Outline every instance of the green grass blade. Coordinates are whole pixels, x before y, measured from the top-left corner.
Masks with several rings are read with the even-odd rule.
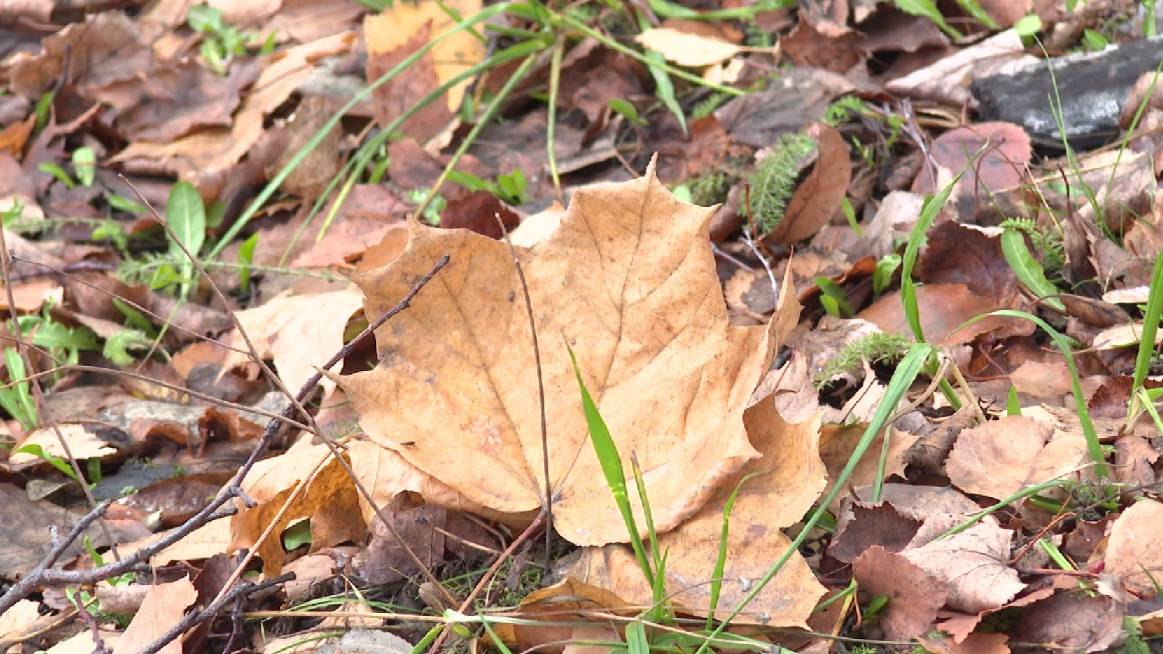
[[[627,624],[625,632],[628,654],[650,654],[650,645],[648,641],[644,623],[635,621]]]
[[[1131,400],[1128,409],[1128,426],[1137,414],[1138,392],[1143,386],[1156,350],[1155,340],[1160,318],[1163,313],[1163,251],[1156,256],[1144,319],[1143,327],[1136,358],[1131,391]]]
[[[1011,385],[1007,395],[1006,412],[1007,416],[1018,416],[1022,415],[1020,401],[1015,387]]]
[[[625,524],[633,551],[642,570],[652,588],[654,584],[654,574],[647,558],[641,538],[628,497],[626,478],[621,458],[609,430],[583,380],[573,350],[566,344],[580,391],[581,398],[591,442],[594,448],[606,481]]]
[[[1046,277],[1042,265],[1033,257],[1028,248],[1025,240],[1025,236],[1020,230],[1012,229],[1005,229],[1000,237],[1000,243],[1003,255],[1018,279],[1042,302],[1059,311],[1065,312],[1065,305],[1056,297],[1059,291]]]
[[[660,53],[650,52],[645,55],[648,62],[648,69],[656,85],[655,94],[676,118],[685,137],[688,133],[686,119],[682,109],[677,99],[673,83],[664,67],[665,61]]]
[[[367,98],[379,87],[393,79],[417,61],[438,44],[453,35],[506,11],[511,6],[510,2],[504,1],[487,7],[438,35],[376,80],[359,91],[328,120],[320,129],[268,183],[208,253],[209,259],[217,256],[237,235],[270,198],[292,172],[326,137],[348,111]]]
[[[920,249],[925,242],[927,233],[961,177],[961,172],[937,193],[925,201],[917,221],[910,235],[901,263],[901,291],[903,306],[906,318],[917,342],[925,342],[916,296],[916,287],[912,278],[912,274]]]
[[[884,399],[879,405],[845,466],[796,536],[776,561],[754,585],[748,593],[732,610],[731,614],[712,631],[707,640],[699,648],[695,654],[705,654],[711,642],[725,630],[732,620],[750,604],[775,576],[804,542],[811,531],[846,487],[857,466],[881,430],[886,427],[898,404],[920,372],[925,362],[935,351],[927,343],[915,343],[901,360],[888,384]]]
[[[721,591],[727,556],[730,517],[733,507],[744,484],[752,478],[763,473],[755,472],[744,476],[736,485],[724,504],[720,538],[715,564],[711,580],[709,604],[706,626],[707,630],[713,629],[714,616],[717,609]]]

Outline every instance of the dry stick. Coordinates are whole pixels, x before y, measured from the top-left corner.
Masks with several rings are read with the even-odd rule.
[[[542,510],[546,515],[545,540],[545,572],[550,569],[550,551],[553,521],[552,508],[553,503],[549,461],[546,406],[542,364],[536,327],[529,289],[518,255],[499,213],[494,212],[494,217],[511,255],[523,294],[531,335],[536,371],[540,417],[540,427],[544,484],[544,497]]]
[[[501,566],[516,550],[519,546],[527,540],[543,522],[548,514],[544,511],[540,511],[533,521],[501,554],[485,573],[477,584],[458,608],[458,612],[462,614],[469,610],[472,603],[488,584]],[[448,622],[429,650],[431,652],[439,652],[452,628],[453,622]]]
[[[254,506],[241,487],[241,483],[280,432],[284,422],[272,420],[267,423],[258,444],[232,478],[206,506],[180,526],[167,533],[154,543],[141,548],[120,561],[86,570],[71,571],[50,569],[64,551],[108,507],[108,503],[101,504],[81,519],[66,538],[57,544],[37,567],[8,590],[0,599],[0,614],[41,585],[72,585],[91,584],[136,569],[140,564],[212,520],[232,515],[238,511],[235,507],[224,507],[231,499],[238,498],[250,506]],[[420,291],[449,260],[447,256],[440,259],[427,274],[415,283],[407,295],[337,352],[322,368],[328,369],[344,359],[376,329],[407,308]],[[322,372],[316,372],[304,384],[295,397],[301,401],[311,393],[322,378]],[[287,419],[294,410],[289,403],[281,415]]]
[[[290,393],[281,380],[264,362],[234,312],[227,311],[235,328],[239,333],[248,349],[250,357],[272,384],[290,400],[292,406],[303,416],[311,426],[310,432],[320,437],[331,453],[340,463],[356,488],[367,501],[389,532],[421,572],[444,594],[450,603],[456,600],[440,583],[375,502],[346,460],[337,451],[335,444],[320,434],[313,417],[302,404],[305,398],[300,399]],[[171,242],[175,243],[208,284],[223,306],[229,307],[227,299],[197,256],[186,248],[163,217],[129,180],[120,175],[122,179],[148,208],[154,218],[166,232]],[[220,599],[229,588],[243,573],[247,564],[252,560],[256,548],[252,547],[234,571],[216,599]],[[449,258],[445,256],[436,270],[443,267]],[[264,537],[269,537],[273,523],[264,532]],[[285,511],[290,503],[289,498],[280,511]],[[324,371],[329,370],[334,364],[323,366]]]
[[[39,421],[46,422],[53,432],[65,455],[75,476],[74,480],[81,490],[91,511],[98,503],[56,420],[45,409],[45,397],[39,379],[35,379],[30,382]],[[24,366],[26,374],[34,371],[31,358],[28,354],[28,347],[24,340],[16,312],[17,310],[10,275],[10,255],[7,248],[5,230],[0,226],[0,269],[6,293],[12,333],[16,340],[17,350]],[[98,524],[103,536],[110,546],[115,561],[120,559],[114,538],[102,519]],[[10,378],[14,376],[9,369]]]
[[[227,604],[237,599],[278,585],[294,579],[296,575],[288,573],[257,583],[246,583],[236,586],[226,593],[222,594],[207,606],[200,610],[196,609],[187,613],[165,633],[140,650],[135,654],[155,654],[168,644],[174,641],[191,628],[217,615],[220,610]]]

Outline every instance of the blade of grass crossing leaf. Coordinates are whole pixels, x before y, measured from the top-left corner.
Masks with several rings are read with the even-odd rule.
[[[646,56],[648,68],[656,85],[655,93],[671,113],[675,116],[679,123],[684,135],[688,134],[685,116],[682,109],[677,100],[673,83],[663,66],[664,60],[660,53],[650,51]]]
[[[557,104],[559,92],[563,53],[565,44],[564,40],[559,39],[554,46],[550,62],[547,131],[546,136],[547,158],[551,179],[559,201],[563,200],[555,150],[556,142],[556,132]]]
[[[229,244],[270,198],[286,179],[302,162],[326,137],[329,132],[336,127],[347,112],[370,96],[376,89],[394,78],[407,69],[442,41],[457,33],[506,11],[510,8],[511,3],[506,1],[486,7],[472,16],[433,38],[382,76],[362,89],[343,105],[267,184],[235,222],[223,235],[210,251],[208,257],[215,257]]]
[[[695,653],[704,654],[708,649],[712,640],[719,636],[727,627],[758,595],[766,587],[803,543],[830,506],[847,487],[848,481],[881,429],[886,427],[898,404],[920,372],[925,362],[933,352],[933,348],[925,343],[914,343],[899,363],[887,386],[886,393],[844,467],[825,496],[821,500],[796,536],[776,561],[754,585],[744,598],[733,608],[728,618],[718,625]]]
[[[1144,409],[1150,416],[1160,434],[1163,435],[1163,420],[1161,420],[1160,415],[1156,409],[1152,400],[1147,394],[1145,389],[1141,388],[1137,394],[1138,398]]]
[[[1046,277],[1042,265],[1033,257],[1028,248],[1025,240],[1025,236],[1020,230],[1012,229],[1005,229],[1000,237],[1001,249],[1007,262],[1019,280],[1045,304],[1059,311],[1065,312],[1065,305],[1057,298],[1058,290]]]
[[[1150,287],[1142,332],[1137,353],[1132,383],[1131,400],[1128,410],[1127,424],[1128,428],[1137,412],[1138,392],[1142,387],[1150,368],[1151,361],[1156,352],[1155,339],[1160,318],[1163,313],[1163,251],[1156,256]]]
[[[491,626],[488,620],[482,620],[481,623],[493,644],[501,654],[512,654],[512,651],[507,647],[503,641]]]
[[[733,507],[744,484],[752,478],[762,473],[755,472],[744,476],[736,485],[727,499],[722,510],[723,515],[719,542],[714,569],[711,579],[710,593],[706,625],[706,629],[712,629],[721,591],[727,556],[730,517]]]
[[[944,17],[940,12],[933,0],[894,0],[894,5],[903,12],[913,15],[928,18],[950,37],[956,40],[962,39],[963,35],[947,23]]]
[[[985,315],[1019,318],[1033,322],[1049,335],[1064,356],[1071,376],[1072,391],[1074,396],[1076,411],[1087,443],[1088,453],[1095,466],[1096,475],[1104,479],[1109,478],[1109,472],[1095,426],[1089,412],[1071,346],[1066,337],[1040,318],[1027,312],[1007,309],[995,311]],[[984,316],[966,322],[970,325]]]
[[[583,380],[573,350],[566,344],[580,391],[583,408],[591,441],[606,481],[625,524],[635,556],[649,584],[653,587],[654,578],[628,498],[626,479],[620,455],[605,423]]]
[[[654,523],[648,495],[643,476],[637,460],[636,454],[632,452],[631,457],[632,471],[641,507],[642,507],[654,565],[653,569],[656,573],[662,568],[662,556],[658,545],[657,534]]]
[[[414,645],[409,654],[424,654],[440,634],[444,627],[441,623],[429,629],[421,639]]]

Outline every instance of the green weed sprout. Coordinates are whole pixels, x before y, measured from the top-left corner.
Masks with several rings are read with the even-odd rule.
[[[828,360],[819,372],[815,374],[813,380],[817,388],[824,386],[830,380],[841,374],[857,372],[864,361],[874,365],[896,363],[907,351],[911,342],[907,337],[887,332],[875,332],[861,337],[847,344]]]
[[[801,162],[812,154],[817,148],[816,141],[801,131],[782,135],[770,153],[758,162],[753,172],[748,176],[749,196],[745,213],[752,217],[758,233],[765,234],[772,231],[784,217],[784,212],[795,188]]]

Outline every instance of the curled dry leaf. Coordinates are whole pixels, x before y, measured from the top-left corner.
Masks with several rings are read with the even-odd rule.
[[[573,543],[593,545],[624,541],[627,537],[591,444],[566,344],[573,348],[583,377],[624,459],[636,455],[650,493],[655,525],[663,533],[697,512],[723,481],[758,454],[748,441],[742,420],[751,392],[770,362],[773,346],[766,327],[729,327],[707,232],[711,211],[677,201],[655,177],[652,166],[644,179],[579,189],[554,234],[532,248],[516,248],[528,281],[541,347],[555,521],[558,532]],[[374,317],[396,303],[437,258],[448,254],[452,262],[415,298],[410,309],[376,332],[380,363],[374,370],[340,378],[369,436],[477,504],[504,513],[538,509],[544,486],[537,379],[526,312],[510,252],[505,244],[462,230],[439,230],[416,225],[407,251],[391,266],[356,277],[366,295],[365,312]]]
[[[937,615],[937,611],[944,605],[947,590],[946,583],[930,574],[901,555],[877,545],[867,549],[852,563],[853,575],[860,585],[861,590],[872,595],[882,595],[888,598],[886,609],[879,623],[884,630],[887,638],[895,640],[909,639],[927,632]]]
[[[797,187],[788,204],[783,219],[764,239],[787,244],[798,242],[814,235],[839,211],[851,178],[851,168],[848,145],[836,129],[824,123],[817,123],[810,128],[818,142],[818,157],[814,168],[805,180]]]
[[[303,518],[310,518],[311,551],[348,540],[359,542],[366,533],[365,523],[358,519],[358,495],[349,477],[327,447],[300,441],[283,455],[259,462],[244,482],[244,490],[257,504],[256,508],[242,510],[231,519],[233,542],[230,549],[255,547],[257,554],[262,558],[264,574],[274,575],[279,573],[286,556],[282,543],[282,533],[293,522]],[[273,527],[264,539],[263,534],[273,522]]]
[[[919,534],[914,540],[932,539],[919,546],[906,549],[902,555],[948,586],[947,606],[970,614],[1000,607],[1009,601],[1026,586],[1019,579],[1018,573],[1007,564],[1014,532],[1003,529],[992,519],[986,519],[959,533],[944,538],[938,537],[946,530],[963,521],[963,516],[947,514],[928,519]]]
[[[730,59],[745,50],[740,46],[714,37],[686,32],[670,27],[659,27],[644,30],[634,39],[641,45],[648,50],[660,53],[666,59],[682,66],[697,67],[709,66]]]
[[[952,483],[963,491],[1001,500],[1031,485],[1051,480],[1084,467],[1087,459],[1086,441],[1081,434],[1055,433],[1054,427],[1026,416],[1005,416],[961,432],[946,462],[946,471]]]
[[[307,295],[280,294],[256,308],[238,312],[237,319],[262,358],[272,358],[279,378],[291,393],[297,392],[322,364],[343,346],[343,339],[348,319],[359,310],[362,304],[361,294],[352,285],[341,290]],[[248,360],[243,352],[231,351],[223,368],[223,371]],[[231,341],[234,347],[245,351],[246,343],[238,333],[233,333]],[[334,381],[324,378],[320,383],[327,393],[334,388]]]

